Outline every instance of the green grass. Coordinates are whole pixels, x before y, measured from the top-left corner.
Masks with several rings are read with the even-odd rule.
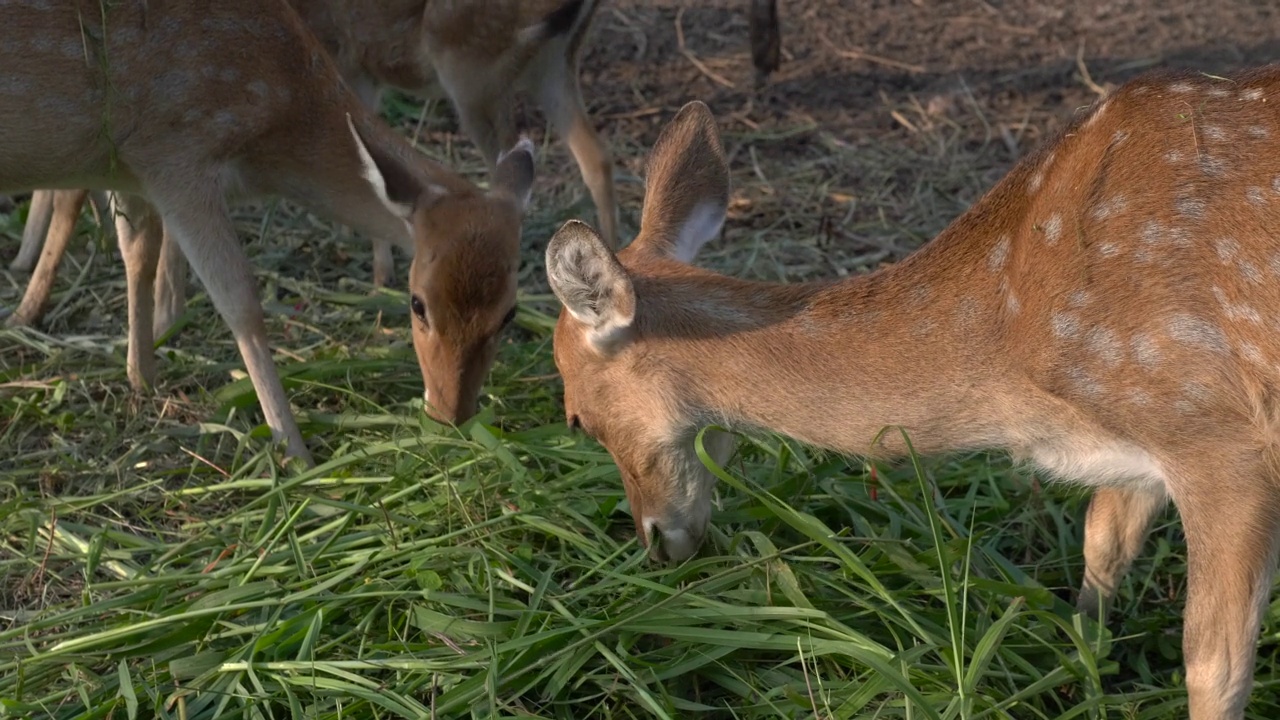
[[[491,384],[504,409],[501,429],[490,411],[456,431],[423,420],[412,401],[416,369],[405,343],[339,360],[332,348],[316,344],[287,366],[300,407],[334,404],[333,413],[303,413],[304,432],[323,449],[321,466],[296,476],[278,475],[235,382],[212,388],[226,420],[206,420],[207,437],[154,411],[165,398],[131,399],[120,363],[82,376],[3,390],[4,446],[22,451],[0,457],[0,511],[5,625],[0,633],[0,710],[12,717],[333,718],[515,717],[1166,718],[1183,712],[1177,639],[1183,558],[1176,528],[1165,524],[1121,593],[1114,637],[1070,612],[1070,589],[1079,582],[1079,492],[1037,485],[999,459],[975,457],[869,470],[778,439],[747,440],[724,472],[710,545],[694,560],[674,568],[650,565],[633,537],[617,471],[601,448],[565,429],[549,361],[547,301],[529,299]],[[1276,709],[1274,611],[1268,619],[1254,713],[1264,718]],[[85,349],[50,349],[28,341],[52,372],[27,364],[6,376],[52,377],[65,365],[94,366]],[[173,352],[164,371],[170,393],[186,374],[218,375],[185,353]],[[361,312],[330,298],[334,315]]]
[[[566,430],[550,349],[555,301],[529,293],[490,381],[485,412],[459,430],[434,425],[420,413],[421,379],[408,341],[405,297],[368,288],[368,251],[283,204],[237,215],[261,276],[278,358],[318,467],[294,476],[279,471],[229,333],[200,293],[161,350],[159,391],[143,397],[129,392],[124,370],[123,281],[110,246],[92,236],[69,257],[45,330],[0,330],[0,718],[911,718],[1167,718],[1185,716],[1179,641],[1186,566],[1181,533],[1170,511],[1158,525],[1103,628],[1070,612],[1079,578],[1083,490],[1041,483],[1000,457],[972,456],[870,467],[773,437],[745,439],[722,473],[712,534],[699,557],[678,566],[654,566],[637,544],[616,468],[600,446]],[[562,219],[582,212],[582,192],[543,187],[524,231],[532,250],[524,284],[537,293],[537,250]],[[1265,618],[1251,718],[1280,714],[1280,603]],[[905,199],[886,184],[885,201],[923,209],[951,192],[916,183]],[[761,229],[724,253],[809,253],[760,240],[782,230]],[[901,240],[920,230],[886,223],[859,229]],[[576,173],[561,152],[546,161],[562,179]],[[5,304],[17,298],[22,278],[10,277],[0,289]]]

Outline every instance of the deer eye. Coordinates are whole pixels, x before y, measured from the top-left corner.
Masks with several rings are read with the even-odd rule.
[[[416,317],[425,324],[427,321],[424,302],[416,294],[411,297],[411,309],[415,317]]]

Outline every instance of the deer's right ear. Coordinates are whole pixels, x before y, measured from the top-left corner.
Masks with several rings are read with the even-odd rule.
[[[554,292],[566,309],[574,318],[588,327],[588,339],[599,352],[609,354],[620,348],[631,336],[636,304],[634,288],[629,276],[600,236],[584,222],[570,219],[550,240],[546,253],[546,263],[549,282]]]
[[[692,261],[698,251],[705,243],[719,235],[727,210],[730,185],[728,167],[715,120],[709,108],[699,100],[686,104],[662,131],[649,156],[640,233],[633,244],[687,263]]]
[[[362,167],[361,173],[385,206],[394,214],[406,222],[410,222],[415,204],[425,194],[434,198],[444,194],[445,189],[432,185],[425,185],[417,179],[399,159],[385,152],[380,148],[367,142],[358,129],[350,114],[347,114],[347,122],[356,146]]]

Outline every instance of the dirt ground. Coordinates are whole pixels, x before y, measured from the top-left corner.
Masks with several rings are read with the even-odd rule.
[[[588,106],[618,157],[625,220],[634,233],[639,214],[644,154],[662,126],[685,101],[701,98],[717,113],[734,171],[734,211],[723,240],[712,246],[707,262],[739,274],[775,279],[846,273],[900,257],[940,231],[1049,132],[1099,96],[1097,92],[1154,67],[1185,67],[1213,74],[1273,60],[1280,52],[1280,9],[1268,3],[1225,0],[1212,3],[1088,0],[1054,3],[1031,0],[780,0],[784,64],[760,92],[755,87],[744,0],[614,0],[603,3],[583,60],[581,79]],[[563,190],[586,197],[566,152],[550,156],[544,175],[565,179]],[[541,267],[528,269],[535,282]],[[586,200],[575,205],[590,214]]]

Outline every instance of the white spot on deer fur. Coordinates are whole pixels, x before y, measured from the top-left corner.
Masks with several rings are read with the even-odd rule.
[[[1199,164],[1202,172],[1209,176],[1220,177],[1226,174],[1227,170],[1227,164],[1224,158],[1206,155],[1202,155],[1199,160]]]
[[[1089,331],[1086,341],[1090,350],[1095,353],[1100,361],[1109,367],[1113,367],[1123,359],[1123,350],[1114,332],[1104,327],[1096,326]]]
[[[1210,96],[1219,98],[1228,96],[1229,92],[1223,88],[1212,88],[1206,92]]]
[[[1175,200],[1174,206],[1177,213],[1185,217],[1196,219],[1202,219],[1204,215],[1207,204],[1204,199],[1183,196]]]
[[[1239,350],[1242,357],[1255,364],[1261,365],[1265,365],[1265,359],[1260,349],[1255,344],[1248,342],[1241,342],[1239,345]]]
[[[1059,312],[1055,312],[1051,318],[1054,334],[1060,338],[1071,339],[1078,337],[1080,330],[1079,321],[1075,315]]]
[[[1220,142],[1226,140],[1226,133],[1221,127],[1215,126],[1209,126],[1204,129],[1203,134],[1207,139]]]
[[[1161,242],[1163,235],[1163,229],[1159,222],[1155,220],[1149,220],[1143,224],[1140,230],[1140,237],[1142,242],[1149,245],[1157,244]]]
[[[1215,243],[1215,248],[1220,259],[1224,263],[1228,262],[1237,254],[1239,247],[1238,243],[1234,238],[1226,237],[1221,237]]]
[[[1105,257],[1110,257],[1116,255],[1119,251],[1119,247],[1113,243],[1104,243],[1099,246],[1099,253]]]
[[[1280,195],[1280,175],[1274,176],[1271,183],[1272,191]]]
[[[1202,318],[1185,314],[1176,314],[1167,319],[1166,326],[1169,336],[1176,341],[1218,352],[1225,352],[1228,348],[1225,336],[1221,329]]]
[[[1104,219],[1116,213],[1123,211],[1127,206],[1127,199],[1122,195],[1117,195],[1109,200],[1101,203],[1094,208],[1092,215],[1095,219]]]
[[[1247,260],[1241,259],[1238,264],[1241,274],[1252,284],[1260,284],[1263,280],[1263,275],[1257,266],[1253,263]]]
[[[1054,214],[1045,222],[1044,231],[1046,242],[1051,245],[1056,244],[1061,236],[1062,228],[1062,220],[1060,214]]]
[[[270,92],[270,88],[267,83],[260,79],[256,79],[247,84],[247,88],[251,93],[261,98],[264,98],[268,96]]]
[[[1191,92],[1194,88],[1189,82],[1178,82],[1171,84],[1168,88],[1169,91],[1175,93],[1183,94]]]
[[[1229,318],[1236,320],[1243,320],[1257,324],[1262,324],[1262,316],[1256,309],[1251,306],[1238,304],[1229,306],[1227,309]]]
[[[1246,191],[1246,197],[1251,204],[1260,206],[1266,204],[1267,200],[1263,188],[1256,186],[1251,186]]]
[[[1067,370],[1067,376],[1077,391],[1086,396],[1092,398],[1100,396],[1103,390],[1101,383],[1091,376],[1081,367],[1074,366]]]
[[[1044,178],[1043,171],[1037,170],[1032,176],[1028,184],[1028,193],[1034,193],[1039,190]]]
[[[1266,127],[1258,125],[1254,125],[1247,128],[1247,132],[1253,139],[1264,139],[1269,136],[1269,132]]]
[[[1002,269],[1007,259],[1011,243],[1009,235],[1002,235],[993,246],[988,257],[988,266],[991,271],[995,272]]]
[[[1263,91],[1258,88],[1253,88],[1241,93],[1240,99],[1246,101],[1256,101],[1262,99],[1263,95]]]
[[[1141,406],[1146,406],[1150,404],[1152,399],[1149,393],[1140,388],[1135,387],[1131,387],[1126,389],[1126,398],[1133,404]]]
[[[1014,292],[1011,290],[1006,293],[1006,309],[1010,315],[1017,315],[1020,311],[1021,307],[1020,302]]]
[[[1170,149],[1164,156],[1165,160],[1171,164],[1177,164],[1181,162],[1183,158],[1181,150],[1177,149]]]
[[[1138,364],[1150,369],[1159,365],[1164,358],[1158,344],[1150,334],[1140,333],[1130,338],[1130,346],[1134,359]]]
[[[1090,298],[1088,292],[1084,290],[1074,290],[1068,298],[1069,305],[1074,308],[1079,308],[1088,303]]]

